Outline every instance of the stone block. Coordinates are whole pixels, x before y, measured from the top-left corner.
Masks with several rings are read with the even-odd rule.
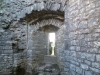
[[[4,52],[2,53],[6,54],[11,53],[12,55],[13,51],[14,50],[4,50]]]
[[[86,34],[90,33],[90,30],[88,29],[86,29],[82,31],[84,32],[82,33]]]
[[[84,35],[78,35],[77,39],[80,40],[85,38]],[[80,43],[80,42],[79,41],[79,43]]]
[[[90,47],[89,52],[94,53],[100,53],[100,51],[96,48],[91,48]]]
[[[2,52],[0,49],[0,54],[1,56]]]
[[[68,56],[65,57],[65,62],[69,62],[70,61],[70,57]]]
[[[76,70],[76,66],[72,64],[70,64],[70,70],[75,71]]]
[[[0,36],[0,41],[5,41],[5,38],[1,37]]]
[[[39,11],[44,9],[44,3],[42,2],[40,3],[38,3],[38,7],[37,10]]]
[[[90,18],[88,21],[88,26],[91,27],[99,24],[98,18]]]
[[[100,69],[100,63],[94,62],[92,62],[92,67]]]
[[[76,49],[76,47],[74,46],[70,46],[69,48],[70,50],[75,51]]]
[[[6,44],[5,41],[0,41],[0,46],[2,46]]]
[[[73,18],[78,15],[79,11],[77,10],[75,10],[70,13],[70,17]]]
[[[65,50],[68,50],[69,49],[69,45],[67,41],[65,43]]]
[[[73,34],[74,35],[70,34],[69,35],[70,40],[68,41],[76,39],[77,37],[77,35]],[[70,42],[69,41],[69,43],[70,43]]]
[[[96,4],[92,2],[92,3],[89,4],[89,10],[90,10],[96,7],[95,5]]]
[[[53,64],[57,63],[57,59],[56,61],[57,57],[56,56],[46,55],[44,57],[44,61],[45,63],[49,63]]]
[[[64,72],[66,73],[61,75],[71,75],[69,71],[68,71],[66,72]]]
[[[86,59],[91,61],[95,61],[95,54],[87,54],[86,52]]]
[[[3,49],[6,50],[12,50],[12,46],[3,46]]]
[[[77,29],[77,24],[76,23],[72,23],[74,24],[70,25],[69,29],[70,28],[69,30],[72,31]]]
[[[94,33],[92,36],[96,38],[100,37],[99,33]]]
[[[69,70],[70,64],[70,63],[65,61],[65,68],[68,68]]]
[[[26,43],[22,43],[22,42],[18,44],[18,49],[26,49]]]
[[[76,71],[71,71],[71,75],[76,75]]]
[[[87,25],[87,21],[82,21],[79,23],[79,27],[77,28],[87,28],[88,24]]]
[[[96,1],[96,7],[100,7],[100,1],[98,1],[100,0]]]
[[[67,72],[69,71],[69,68],[64,68],[64,71]]]
[[[100,62],[100,55],[96,55],[96,61]]]
[[[91,65],[91,62],[87,60],[84,60],[84,63],[88,65]]]
[[[74,11],[77,7],[77,5],[72,6],[69,10],[70,11]]]
[[[100,29],[95,29],[95,32],[99,33],[100,31]]]
[[[71,51],[71,55],[72,57],[76,57],[76,51]]]
[[[78,40],[72,40],[71,43],[71,45],[77,45]],[[75,48],[74,47],[74,49],[75,49]]]
[[[76,67],[76,72],[80,74],[82,74],[83,71],[82,70],[80,67]]]
[[[0,33],[4,32],[4,29],[0,27]]]
[[[84,47],[87,46],[88,42],[86,40],[82,39],[80,40],[78,41],[80,42],[78,42],[80,46]]]
[[[65,55],[68,56],[70,55],[70,51],[65,51]],[[67,57],[66,56],[66,58],[67,58]]]
[[[70,59],[70,62],[78,66],[80,65],[80,63],[76,61]]]
[[[80,11],[80,13],[84,13],[85,12],[85,8],[81,8]]]
[[[90,71],[85,71],[85,75],[95,75]]]
[[[76,51],[80,51],[81,49],[80,45],[79,47],[78,45],[76,48]]]
[[[14,59],[16,59],[18,58],[17,54],[14,54],[13,58],[14,56]]]
[[[88,65],[84,64],[81,64],[81,68],[85,70],[88,70],[89,69]]]
[[[97,73],[100,73],[100,69],[98,69],[90,67],[90,71],[91,70]]]
[[[54,5],[53,3],[50,9],[54,11],[56,11],[60,9],[60,4],[59,3],[55,3]]]

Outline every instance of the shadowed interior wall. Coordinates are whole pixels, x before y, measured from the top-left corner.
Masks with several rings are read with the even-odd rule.
[[[64,68],[64,50],[65,46],[64,43],[65,39],[64,38],[65,30],[65,26],[63,24],[58,31],[56,33],[56,43],[55,50],[55,54],[57,57],[57,61],[60,68],[61,69],[63,70]]]
[[[33,31],[32,28],[33,30],[32,26],[27,27],[29,28],[28,33],[28,49],[27,54],[28,58],[27,56],[27,61],[28,67],[31,67],[31,65],[34,69],[33,65],[34,66],[38,65],[43,62],[44,56],[47,55],[48,45],[48,33],[41,31]]]

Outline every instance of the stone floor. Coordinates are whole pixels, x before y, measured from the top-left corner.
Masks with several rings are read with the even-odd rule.
[[[25,68],[20,68],[20,65],[18,69],[18,65],[17,67],[16,74],[13,75],[21,75],[25,73],[26,74],[25,75],[58,75],[62,75],[60,73],[60,69],[58,65],[56,64],[57,62],[56,61],[56,57],[54,56],[47,55],[44,57],[44,61],[41,63],[40,63],[38,67],[32,71],[32,74],[28,73],[26,73],[25,72],[24,69]],[[7,74],[0,74],[1,75],[12,75],[14,74],[9,74],[5,73]]]
[[[55,63],[57,63],[56,60],[56,56],[46,55],[44,58],[44,62],[40,64],[38,70],[37,68],[38,75],[60,75],[60,69],[58,65]]]

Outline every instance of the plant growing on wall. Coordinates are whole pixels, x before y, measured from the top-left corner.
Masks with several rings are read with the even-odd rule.
[[[0,10],[4,10],[2,9],[4,8],[6,4],[4,4],[4,0],[0,0]]]
[[[43,75],[47,75],[45,72]]]

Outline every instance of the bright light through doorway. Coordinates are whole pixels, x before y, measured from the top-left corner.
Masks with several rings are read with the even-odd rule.
[[[49,38],[50,42],[51,42],[55,43],[55,33],[49,33]]]
[[[55,55],[54,51],[55,45],[55,33],[49,33],[49,40],[51,44],[52,51],[51,55],[54,56]]]

